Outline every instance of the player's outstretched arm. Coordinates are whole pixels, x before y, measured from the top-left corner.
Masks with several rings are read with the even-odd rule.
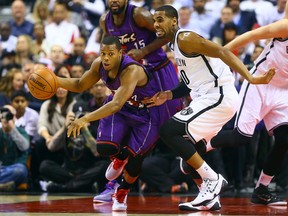
[[[80,135],[80,130],[90,122],[95,121],[113,114],[119,111],[130,97],[131,97],[137,85],[144,86],[148,82],[148,78],[142,67],[137,65],[130,65],[122,71],[120,79],[121,85],[117,90],[114,95],[112,101],[109,102],[102,106],[98,109],[85,115],[81,118],[77,119],[71,123],[68,129],[67,134],[68,137],[72,136],[75,137]]]
[[[249,72],[246,66],[242,62],[239,58],[226,48],[219,45],[213,42],[203,38],[196,34],[192,32],[184,32],[179,34],[178,38],[177,38],[180,50],[188,56],[194,54],[200,54],[211,57],[219,58],[230,67],[235,71],[242,75],[247,81],[253,84],[266,84],[270,82],[276,72],[270,69],[265,75],[257,77],[256,80]]]
[[[100,61],[101,61],[99,56],[92,64],[89,70],[84,73],[81,78],[65,78],[57,77],[59,86],[70,91],[75,92],[82,92],[85,90],[86,90],[92,86],[99,81],[100,78],[99,73]]]

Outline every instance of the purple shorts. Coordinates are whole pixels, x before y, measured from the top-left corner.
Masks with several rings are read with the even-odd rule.
[[[97,141],[103,143],[108,143],[120,146],[124,146],[134,155],[143,155],[148,151],[153,148],[154,144],[159,137],[159,129],[160,125],[155,119],[152,114],[155,110],[155,115],[159,113],[158,108],[150,110],[145,108],[141,110],[136,109],[132,109],[124,105],[124,107],[118,112],[112,115],[102,119],[100,119],[97,136]]]

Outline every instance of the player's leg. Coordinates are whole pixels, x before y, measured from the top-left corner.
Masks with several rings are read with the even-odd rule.
[[[112,206],[112,210],[115,211],[123,211],[127,210],[127,197],[130,190],[132,186],[138,178],[139,175],[141,170],[141,166],[143,161],[143,157],[138,155],[137,156],[133,156],[129,157],[128,163],[126,165],[124,170],[122,179],[119,187],[115,190],[114,197],[114,201]]]
[[[268,189],[268,187],[272,180],[274,176],[279,170],[281,166],[288,149],[288,125],[282,125],[274,130],[274,134],[275,142],[264,164],[263,169],[258,180],[251,199],[251,202],[255,204],[272,205],[287,205],[287,201],[284,200],[278,197],[273,195]]]

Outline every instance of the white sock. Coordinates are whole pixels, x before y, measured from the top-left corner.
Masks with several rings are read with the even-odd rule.
[[[208,152],[212,150],[214,150],[214,148],[212,146],[210,140],[208,143],[207,141],[206,148],[206,152]]]
[[[203,179],[207,179],[216,180],[218,179],[218,175],[204,160],[204,163],[196,170],[201,177]]]
[[[270,176],[265,174],[263,171],[264,170],[262,170],[259,178],[256,184],[256,187],[254,188],[258,188],[260,184],[265,185],[263,186],[268,186],[272,180],[274,176]]]

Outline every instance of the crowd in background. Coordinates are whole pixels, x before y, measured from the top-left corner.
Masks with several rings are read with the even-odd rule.
[[[11,17],[5,21],[0,22],[0,101],[1,125],[0,138],[0,191],[23,190],[39,190],[53,192],[67,192],[103,190],[106,182],[105,171],[109,164],[109,158],[100,157],[95,150],[95,135],[97,131],[97,122],[85,129],[82,135],[76,139],[68,139],[65,135],[67,125],[76,117],[100,107],[109,93],[102,81],[96,84],[86,92],[76,94],[60,88],[51,99],[44,101],[38,100],[31,95],[27,86],[28,77],[38,67],[44,65],[54,71],[57,76],[64,77],[81,77],[99,55],[102,31],[99,27],[99,18],[107,10],[105,0],[38,0],[30,1],[14,0],[10,7]],[[130,4],[146,8],[153,14],[154,9],[164,4],[171,4],[179,11],[179,25],[183,28],[191,29],[200,35],[221,45],[225,45],[240,34],[283,18],[286,0],[269,1],[259,0],[148,0],[130,0]],[[253,145],[215,150],[207,154],[206,159],[211,166],[225,176],[234,189],[241,192],[248,187],[253,187],[256,178],[259,174],[266,155],[273,144],[273,137],[269,137],[261,121],[255,132]],[[164,185],[150,186],[145,183],[145,173],[149,170],[144,167],[138,190],[145,192],[153,191],[162,192],[187,192],[188,188],[193,189],[192,180],[181,176],[179,168],[176,173],[171,172],[167,177],[171,186],[167,189]],[[253,67],[253,62],[262,51],[267,41],[259,41],[233,52],[245,63],[249,69]],[[159,143],[152,154],[162,154],[166,160],[171,161],[171,167],[177,167],[179,159]],[[279,190],[286,190],[288,177],[286,168],[282,167],[282,171],[275,179]],[[235,74],[236,86],[239,90],[243,79]],[[173,55],[167,46],[163,47],[170,59],[174,62]],[[234,118],[223,128],[228,129],[233,128]],[[8,167],[21,174],[16,178]],[[148,156],[143,166],[151,167]],[[11,120],[7,114],[13,115],[12,123],[7,124],[7,120]],[[2,177],[6,171],[8,176]]]

